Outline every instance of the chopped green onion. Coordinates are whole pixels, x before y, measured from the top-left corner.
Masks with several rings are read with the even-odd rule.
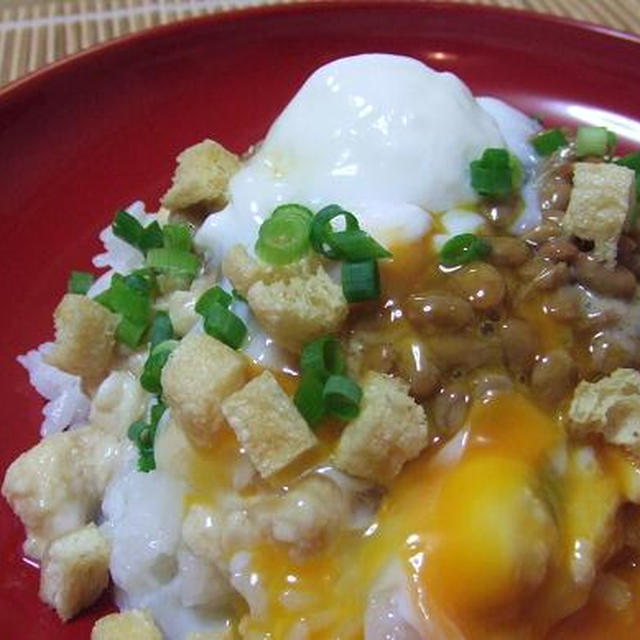
[[[325,383],[323,390],[322,395],[327,413],[334,415],[344,420],[350,420],[356,417],[359,412],[359,406],[362,396],[362,390],[355,382],[346,376],[338,375],[331,375]]]
[[[138,470],[142,472],[149,472],[156,468],[154,452],[154,447],[157,428],[159,422],[166,408],[162,401],[158,400],[155,405],[151,406],[150,415],[151,420],[149,424],[143,420],[138,420],[129,427],[127,434],[129,439],[134,442],[138,450]]]
[[[359,230],[335,232],[327,236],[326,242],[341,260],[356,261],[393,257],[391,253],[363,230]]]
[[[491,246],[487,240],[470,233],[464,233],[452,237],[445,243],[440,252],[440,263],[447,267],[453,267],[471,262],[485,259],[491,252]]]
[[[138,420],[133,423],[129,426],[127,434],[129,439],[134,442],[137,443],[142,433],[149,425],[143,420]]]
[[[148,324],[151,319],[151,315],[150,300],[149,296],[130,286],[124,277],[118,274],[114,274],[112,278],[110,288],[95,298],[96,300],[114,312],[120,314],[136,324]]]
[[[615,160],[615,164],[619,165],[624,166],[633,170],[637,173],[640,173],[640,152],[633,152]]]
[[[313,217],[312,211],[302,205],[296,204],[285,204],[277,207],[270,216],[274,218],[282,216],[297,216],[310,223]]]
[[[190,230],[185,224],[167,224],[162,228],[163,240],[163,247],[170,249],[178,249],[189,252],[192,248],[192,239]]]
[[[154,221],[143,229],[139,242],[139,249],[146,255],[149,250],[153,248],[159,248],[163,246],[163,231],[157,221]]]
[[[163,311],[158,311],[155,316],[149,333],[150,349],[152,350],[159,344],[163,342],[174,338],[174,329],[169,314]]]
[[[172,352],[179,343],[174,340],[167,340],[160,343],[153,348],[145,363],[140,379],[140,383],[143,388],[149,392],[159,394],[162,392],[161,375],[162,370]]]
[[[484,150],[482,157],[471,162],[470,166],[472,186],[476,192],[483,196],[498,197],[507,196],[520,186],[524,172],[521,164],[516,157],[505,149],[499,148],[489,148]]]
[[[219,340],[234,349],[238,349],[245,339],[247,332],[247,328],[244,322],[236,315],[228,309],[218,303],[213,303],[207,310],[207,314],[204,318],[204,329],[207,334]]]
[[[233,300],[233,296],[218,286],[214,286],[201,295],[195,305],[195,311],[202,316],[206,316],[213,305],[217,304],[227,308],[230,306]]]
[[[144,295],[154,295],[157,291],[157,283],[155,275],[150,269],[146,268],[136,270],[123,278],[128,287],[135,290]]]
[[[85,295],[88,291],[95,280],[95,276],[91,273],[79,271],[72,271],[68,281],[68,286],[67,288],[69,293]]]
[[[324,385],[322,380],[313,372],[304,373],[297,390],[294,396],[293,401],[298,410],[308,424],[312,427],[316,426],[325,414],[325,405],[323,397],[323,391]]]
[[[358,302],[378,298],[380,294],[380,281],[377,261],[373,260],[366,260],[357,262],[343,262],[341,274],[343,292],[345,297],[348,302]]]
[[[124,317],[123,317],[117,326],[115,336],[117,341],[122,343],[133,349],[139,346],[145,333],[147,328],[147,324],[137,324]]]
[[[587,126],[581,126],[577,128],[576,141],[576,153],[578,157],[593,156],[604,156],[607,152],[610,140],[608,135],[608,131],[605,127]]]
[[[124,210],[119,210],[116,214],[115,218],[112,224],[112,232],[118,237],[134,247],[139,248],[140,240],[144,229],[140,222],[133,216]]]
[[[615,160],[616,164],[626,167],[634,171],[636,175],[636,192],[637,198],[640,202],[640,152],[633,152]],[[638,208],[640,205],[639,201],[631,214],[630,221],[631,226],[635,226],[637,220]]]
[[[607,150],[608,154],[613,154],[617,145],[617,134],[611,130],[607,130]]]
[[[301,355],[301,369],[304,374],[313,373],[322,381],[326,380],[330,375],[337,374],[343,374],[346,368],[344,358],[342,352],[340,343],[336,338],[329,336],[323,336],[312,341],[304,346]]]
[[[150,412],[151,424],[155,427],[159,422],[163,415],[166,410],[166,405],[158,398],[157,401],[151,408]]]
[[[286,265],[302,257],[309,250],[309,242],[310,222],[306,217],[294,212],[284,212],[266,219],[260,227],[258,239],[255,246],[256,253],[260,259],[269,264],[276,265]]]
[[[132,348],[138,347],[151,321],[151,300],[150,296],[136,287],[132,286],[132,281],[118,274],[114,274],[109,289],[96,296],[95,300],[113,312],[122,316],[116,330],[116,339]],[[140,281],[135,281],[139,286]]]
[[[179,249],[157,248],[150,250],[147,255],[146,264],[155,270],[173,275],[183,275],[192,278],[196,276],[200,267],[200,260],[195,254]]]
[[[344,224],[345,228],[340,231],[355,231],[359,230],[359,224],[357,219],[352,213],[345,210],[338,205],[333,204],[323,208],[315,215],[311,224],[310,240],[312,246],[315,251],[331,259],[336,259],[340,257],[338,253],[331,246],[328,241],[328,238],[335,233],[332,224],[333,220],[340,217],[344,218]]]
[[[553,129],[545,130],[533,136],[530,141],[538,155],[543,156],[549,156],[558,149],[567,146],[568,142],[564,134],[561,129],[555,128]]]
[[[509,166],[511,170],[511,174],[512,190],[515,190],[521,187],[524,180],[524,168],[521,162],[517,156],[513,154],[509,154]]]

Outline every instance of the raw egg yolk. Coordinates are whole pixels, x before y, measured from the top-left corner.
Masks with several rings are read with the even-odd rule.
[[[526,463],[491,453],[480,452],[465,459],[445,480],[435,508],[435,529],[437,533],[433,551],[427,562],[427,578],[430,588],[442,596],[441,601],[449,603],[456,610],[470,614],[489,611],[493,608],[510,603],[539,586],[545,576],[547,563],[555,534],[552,520],[547,508],[535,491],[535,477]]]

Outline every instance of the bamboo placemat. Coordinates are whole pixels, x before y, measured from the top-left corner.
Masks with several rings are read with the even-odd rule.
[[[274,3],[279,0],[70,0],[51,2],[39,0],[0,0],[0,86],[55,60],[90,46],[124,34],[182,19],[237,7]],[[587,21],[640,34],[640,0],[453,0],[462,3],[491,5],[535,11]]]

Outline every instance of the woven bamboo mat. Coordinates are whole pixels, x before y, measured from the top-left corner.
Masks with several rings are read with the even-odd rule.
[[[238,7],[278,2],[274,0],[70,0],[51,2],[36,0],[0,0],[0,86],[55,60],[90,46],[124,34],[177,20]],[[466,4],[475,3],[535,11],[587,21],[640,34],[640,0],[454,0]]]

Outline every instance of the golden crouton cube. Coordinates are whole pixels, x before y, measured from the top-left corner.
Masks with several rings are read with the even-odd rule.
[[[41,568],[40,589],[40,597],[46,603],[55,608],[60,618],[65,622],[95,602],[106,588],[109,581],[109,560],[110,548],[107,540],[93,523],[92,523],[80,529],[59,538],[52,543],[45,554]]]
[[[223,402],[222,409],[227,420],[261,476],[266,478],[283,469],[304,452],[316,445],[316,439],[290,398],[285,393],[270,372],[265,371]]]
[[[640,453],[640,373],[632,369],[619,368],[609,376],[594,383],[583,381],[576,387],[569,411],[569,426],[573,433],[582,434],[593,432],[601,433],[607,442],[625,447],[636,454]]]
[[[150,614],[147,610],[131,610],[120,613],[110,614],[100,619],[95,623],[91,633],[91,640],[162,640],[162,635],[160,631],[156,626]]]
[[[224,256],[222,267],[223,274],[230,280],[236,290],[245,296],[253,284],[260,281],[266,284],[270,284],[279,281],[287,281],[295,277],[308,278],[315,274],[319,265],[319,260],[316,254],[310,252],[301,259],[285,265],[270,265],[250,255],[243,245],[238,244],[232,247]]]
[[[119,319],[117,315],[112,313],[100,304],[83,295],[65,294],[54,313],[54,319],[56,331],[56,341],[52,351],[45,356],[45,361],[51,365],[69,373],[80,376],[85,383],[94,384],[100,382],[108,372],[115,344],[115,332]]]
[[[216,339],[204,334],[191,333],[183,339],[170,356],[162,372],[162,384],[164,395],[179,425],[196,446],[210,447],[213,442],[213,435],[224,422],[221,407],[222,400],[243,386],[247,376],[247,363],[245,357]]]
[[[162,205],[173,211],[186,209],[195,205],[199,205],[208,210],[221,208],[226,204],[228,183],[231,177],[238,169],[240,164],[236,155],[228,151],[217,142],[207,139],[182,151],[177,158],[178,163],[171,188],[166,192],[161,201]]]
[[[83,427],[69,431],[50,435],[22,454],[8,467],[2,487],[2,493],[25,526],[27,537],[24,547],[26,555],[40,559],[50,542],[87,524],[94,516],[99,506],[107,483],[113,470],[118,450],[116,438],[94,427]]]
[[[323,334],[336,332],[347,317],[348,306],[340,286],[334,283],[323,268],[319,267],[315,273],[309,277],[293,277],[288,282],[278,281],[268,284],[261,281],[254,284],[248,291],[247,298],[250,307],[258,321],[268,334],[282,347],[295,353],[299,351],[304,344]]]
[[[618,240],[622,232],[629,213],[635,204],[636,189],[635,184],[635,173],[630,169],[619,165],[606,163],[598,164],[577,162],[574,166],[573,186],[568,207],[561,224],[565,232],[582,239],[594,241],[593,257],[613,267],[616,261]]]
[[[363,395],[360,412],[357,418],[348,425],[343,432],[334,455],[335,463],[338,468],[354,476],[377,482],[388,481],[398,474],[405,462],[418,456],[428,443],[428,427],[424,411],[408,394],[408,386],[403,382],[393,377],[370,371],[365,378],[363,385]]]

